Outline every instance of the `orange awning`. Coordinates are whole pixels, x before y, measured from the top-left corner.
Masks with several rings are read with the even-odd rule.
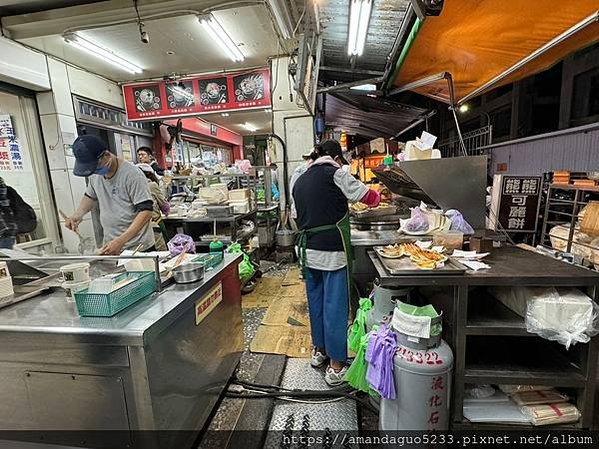
[[[427,17],[394,83],[398,87],[444,72],[449,72],[453,79],[456,103],[471,94],[563,33],[587,19],[592,22],[563,41],[485,89],[490,89],[513,82],[548,68],[572,52],[599,41],[599,0],[556,0],[552,1],[496,0],[446,0],[440,17]],[[414,90],[424,95],[449,103],[448,82],[442,80]]]

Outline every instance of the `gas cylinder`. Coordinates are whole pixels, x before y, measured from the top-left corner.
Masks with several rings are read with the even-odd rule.
[[[441,431],[448,430],[450,411],[451,386],[454,357],[451,349],[447,343],[438,336],[430,338],[415,338],[394,330],[398,337],[398,349],[394,358],[394,377],[396,393],[396,400],[380,399],[379,428],[386,431],[394,430],[401,431]],[[433,324],[440,322],[441,316],[433,320]]]
[[[372,294],[373,306],[368,315],[366,322],[367,331],[370,332],[374,324],[389,323],[397,302],[398,301],[409,302],[411,288],[395,288],[383,287],[379,285],[375,285],[374,293]]]

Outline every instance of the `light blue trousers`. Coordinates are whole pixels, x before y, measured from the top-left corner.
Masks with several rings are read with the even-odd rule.
[[[325,349],[327,355],[334,361],[345,362],[347,358],[347,333],[349,306],[347,276],[347,267],[334,271],[325,271],[307,268],[306,286],[311,327],[312,341],[314,346]]]

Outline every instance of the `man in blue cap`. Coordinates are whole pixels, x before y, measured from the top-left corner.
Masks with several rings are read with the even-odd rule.
[[[100,218],[104,236],[104,244],[99,253],[105,255],[118,255],[125,249],[136,249],[140,247],[141,252],[153,250],[155,245],[153,232],[150,225],[153,208],[153,203],[144,174],[132,164],[111,154],[105,143],[95,136],[85,135],[76,139],[73,145],[73,152],[76,159],[73,172],[76,176],[89,177],[89,182],[79,206],[73,215],[65,220],[66,228],[76,231],[84,216],[93,209],[96,204],[99,206]]]

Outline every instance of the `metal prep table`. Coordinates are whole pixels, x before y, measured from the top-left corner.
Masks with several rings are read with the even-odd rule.
[[[476,272],[468,271],[463,275],[441,275],[429,272],[418,275],[389,275],[375,251],[368,252],[382,286],[391,287],[414,287],[444,315],[444,337],[453,349],[455,357],[454,374],[454,385],[452,389],[452,429],[472,429],[472,425],[462,415],[465,384],[510,384],[545,385],[576,390],[577,406],[583,415],[577,424],[561,426],[570,429],[590,429],[593,424],[594,398],[596,389],[597,358],[599,350],[599,336],[593,337],[587,345],[579,343],[567,351],[559,344],[545,340],[535,334],[527,332],[524,319],[490,296],[486,286],[577,287],[586,292],[595,302],[599,302],[599,276],[596,272],[565,263],[543,255],[516,247],[505,247],[494,250],[485,260],[492,268]],[[475,424],[477,429],[498,429],[496,425]],[[523,429],[522,425],[510,428]]]
[[[174,285],[139,302],[110,318],[79,317],[74,302],[68,302],[62,290],[0,309],[0,427],[5,430],[30,430],[35,432],[20,434],[23,438],[72,446],[135,448],[188,448],[203,426],[239,361],[243,347],[240,285],[237,268],[242,255],[225,254],[225,261],[206,273],[203,281],[185,285]],[[204,302],[222,284],[222,299],[196,326],[196,307]],[[122,431],[78,434],[73,432],[43,432],[52,430]],[[135,432],[139,430],[165,432]]]

